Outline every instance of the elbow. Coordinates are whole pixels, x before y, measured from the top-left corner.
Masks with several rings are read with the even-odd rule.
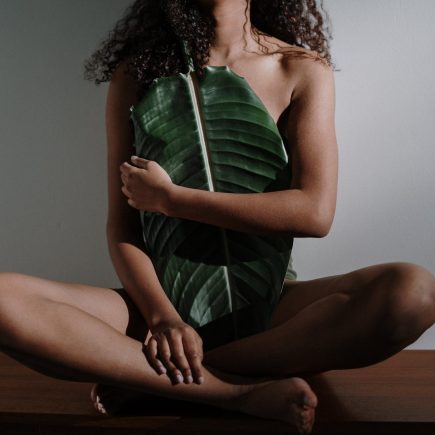
[[[115,244],[121,240],[125,239],[126,235],[126,231],[122,227],[122,226],[115,222],[110,220],[108,220],[106,224],[106,240],[110,247],[110,245],[115,243]]]
[[[108,220],[106,223],[106,238],[109,243],[114,237],[116,233],[116,227]]]
[[[106,223],[106,238],[109,248],[116,246],[120,244],[125,243],[132,244],[136,246],[142,246],[143,239],[141,238],[142,232],[141,228],[138,222],[136,221],[125,222],[125,220],[117,219],[111,219],[109,218]]]
[[[326,222],[320,222],[313,226],[310,236],[314,238],[322,238],[327,236],[328,235],[332,225]]]
[[[308,227],[306,228],[306,232],[308,237],[318,238],[322,238],[327,236],[331,229],[334,217],[335,210],[329,207],[317,207],[310,215],[310,219],[307,219]]]
[[[109,249],[109,252],[112,252],[113,247],[115,246],[117,241],[116,232],[114,231],[114,227],[108,223],[106,223],[106,242]]]

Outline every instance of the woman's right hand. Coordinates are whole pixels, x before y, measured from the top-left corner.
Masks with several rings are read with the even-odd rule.
[[[146,356],[151,366],[160,374],[167,373],[174,385],[183,382],[188,384],[193,382],[200,384],[204,382],[202,363],[203,355],[202,340],[196,330],[181,320],[182,319],[163,321],[151,328],[151,335],[145,347]]]

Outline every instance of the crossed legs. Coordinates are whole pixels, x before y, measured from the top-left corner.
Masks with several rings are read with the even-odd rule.
[[[327,370],[362,367],[384,360],[412,343],[435,322],[435,280],[432,274],[423,268],[409,263],[387,263],[364,268],[345,274],[308,281],[286,281],[281,299],[273,315],[270,330],[216,348],[205,354],[204,362],[225,371],[238,374],[262,376],[267,375],[280,377],[322,372]]]
[[[124,299],[121,292],[82,285],[61,283],[17,274],[1,274],[0,279],[0,348],[13,357],[32,368],[45,374],[63,379],[87,382],[96,382],[145,392],[172,398],[204,403],[228,409],[241,411],[260,417],[278,419],[296,426],[301,433],[309,432],[313,423],[316,398],[306,382],[297,378],[253,383],[238,383],[225,380],[204,368],[204,384],[182,384],[174,385],[166,375],[159,376],[148,363],[143,352],[143,342],[147,329],[139,314]],[[132,336],[125,335],[128,329]],[[263,406],[266,399],[269,406]]]
[[[311,430],[316,397],[304,380],[290,376],[341,368],[364,366],[385,359],[411,343],[435,322],[435,278],[423,268],[407,263],[392,263],[364,268],[348,274],[301,282],[286,282],[285,293],[275,311],[270,329],[259,334],[229,343],[204,353],[205,381],[203,385],[189,384],[173,385],[167,377],[157,375],[147,363],[142,350],[142,344],[148,331],[138,312],[122,292],[74,284],[59,283],[21,275],[9,274],[0,275],[0,346],[8,353],[25,364],[51,376],[80,381],[97,382],[134,389],[172,398],[203,402],[268,418],[277,418],[297,425],[301,432]],[[282,380],[254,383],[229,381],[227,376],[218,376],[218,372],[240,376],[265,376]]]

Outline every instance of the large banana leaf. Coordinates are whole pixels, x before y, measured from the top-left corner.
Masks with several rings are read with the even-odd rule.
[[[156,79],[143,99],[131,109],[131,117],[135,127],[135,144],[137,156],[157,161],[167,172],[175,184],[210,191],[241,193],[264,192],[289,188],[291,176],[287,153],[276,125],[264,105],[244,79],[225,66],[207,66],[199,79],[191,68],[188,73]],[[141,212],[145,246],[165,291],[184,321],[196,328],[226,315],[230,320],[234,338],[245,336],[265,329],[269,323],[271,313],[278,300],[289,260],[293,239],[289,236],[261,236],[229,230],[188,220],[167,217],[157,213]]]

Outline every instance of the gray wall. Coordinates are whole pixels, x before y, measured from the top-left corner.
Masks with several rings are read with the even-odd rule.
[[[111,286],[118,284],[107,253],[105,237],[106,194],[106,151],[104,125],[104,108],[107,85],[98,87],[83,80],[83,62],[130,2],[117,0],[0,0],[0,207],[0,269],[22,272],[61,280],[80,281],[97,285]]]
[[[82,63],[120,15],[130,0],[0,0],[0,242],[0,269],[27,273],[57,279],[107,286],[118,285],[110,263],[105,242],[106,182],[104,116],[105,85],[96,87],[82,79]],[[341,71],[336,74],[337,96],[337,131],[340,148],[340,175],[338,204],[335,222],[330,235],[324,239],[297,239],[294,250],[295,266],[302,280],[344,272],[375,263],[403,260],[422,264],[435,272],[434,237],[435,204],[433,163],[435,159],[434,141],[435,69],[433,45],[434,35],[435,3],[431,0],[324,0],[333,20],[334,39],[332,47],[337,66]],[[414,347],[435,348],[435,333],[432,329]]]
[[[295,266],[301,280],[345,272],[372,264],[393,261],[408,261],[420,264],[435,272],[435,197],[433,164],[435,160],[435,60],[433,23],[435,19],[435,2],[431,0],[324,0],[332,19],[334,38],[332,48],[340,72],[335,74],[337,99],[336,124],[340,155],[340,175],[337,210],[332,232],[324,239],[297,239],[294,248]],[[435,348],[435,328],[426,333],[414,347]]]

